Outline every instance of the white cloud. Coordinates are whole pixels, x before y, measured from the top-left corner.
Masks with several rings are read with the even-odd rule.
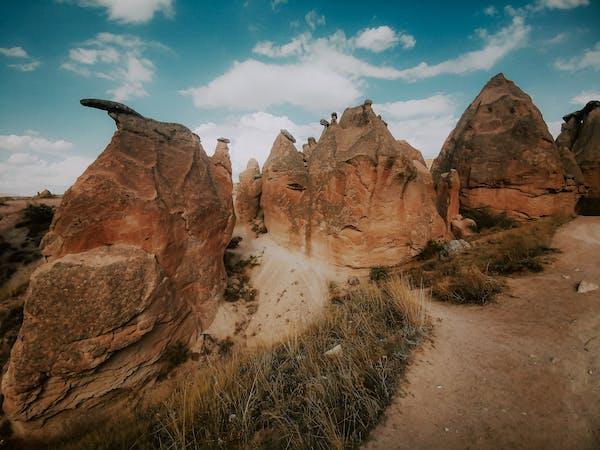
[[[284,64],[267,63],[253,59],[237,62],[226,72],[205,85],[180,91],[182,95],[190,96],[198,108],[215,108],[222,107],[241,110],[250,110],[263,109],[270,106],[287,104],[314,111],[342,108],[355,101],[363,95],[366,78],[393,79],[399,78],[399,71],[391,67],[374,65],[356,57],[352,53],[355,48],[355,38],[349,39],[339,30],[333,34],[322,38],[313,38],[310,33],[300,34],[284,45],[277,45],[269,41],[259,42],[253,49],[254,53],[272,58],[295,57],[295,61]]]
[[[288,2],[288,0],[271,0],[271,8],[275,11],[279,5],[287,4]]]
[[[550,132],[554,139],[556,139],[560,133],[563,121],[561,120],[557,120],[555,121],[551,121],[547,122],[547,125]]]
[[[19,153],[29,152],[33,151],[53,155],[59,155],[71,149],[73,145],[71,142],[63,140],[52,140],[39,136],[39,134],[32,132],[28,132],[28,134],[20,135],[11,134],[9,135],[0,135],[0,150]]]
[[[10,48],[0,48],[0,54],[9,57],[23,58],[27,58],[28,56],[27,52],[21,47],[12,47]]]
[[[6,161],[0,163],[0,192],[17,195],[33,195],[47,187],[53,193],[62,193],[73,184],[76,179],[93,161],[92,159],[78,156],[69,156],[56,161],[42,159],[34,155],[25,153],[12,154]]]
[[[421,151],[426,159],[433,158],[437,156],[445,140],[457,123],[456,110],[456,104],[451,96],[443,94],[437,94],[427,98],[392,102],[373,105],[374,110],[381,114],[392,134],[398,139],[405,139],[413,146]]]
[[[478,34],[484,41],[484,47],[478,50],[465,53],[455,58],[433,65],[423,62],[411,68],[399,71],[398,78],[409,80],[415,80],[433,77],[443,74],[461,74],[479,70],[488,70],[509,53],[525,44],[531,29],[520,16],[514,16],[510,24],[494,34],[489,34],[483,29]]]
[[[169,50],[166,46],[157,42],[146,42],[136,36],[107,33],[99,33],[96,37],[85,42],[80,46],[70,50],[68,60],[61,65],[62,69],[70,71],[82,76],[94,76],[99,78],[113,81],[116,85],[106,91],[115,101],[123,101],[148,95],[145,85],[153,80],[155,69],[153,62],[145,56],[145,52],[150,49]]]
[[[600,100],[600,91],[583,91],[571,99],[570,102],[571,104],[583,106],[590,101],[595,100]]]
[[[305,33],[295,37],[288,43],[281,46],[276,46],[272,41],[264,41],[257,43],[253,49],[254,53],[274,58],[279,57],[286,57],[300,54],[305,52],[311,38],[310,33]]]
[[[393,29],[387,26],[381,26],[376,28],[366,28],[358,33],[354,40],[354,45],[358,48],[366,49],[378,53],[393,47],[397,45],[400,42],[405,49],[414,48],[416,41],[412,35],[403,33],[398,33]]]
[[[566,10],[571,9],[582,6],[588,6],[590,2],[587,0],[539,0],[534,4],[534,8],[539,10],[544,9],[553,9]]]
[[[573,72],[587,69],[600,70],[600,42],[597,42],[593,48],[587,49],[580,55],[578,55],[566,60],[562,59],[557,59],[554,64],[555,67],[560,70]]]
[[[230,139],[230,153],[232,161],[233,177],[236,182],[240,172],[246,168],[247,161],[251,158],[256,158],[262,166],[269,154],[273,142],[281,129],[287,129],[296,139],[296,146],[300,151],[302,145],[311,136],[318,139],[323,127],[316,121],[310,124],[297,124],[286,116],[277,116],[264,112],[255,112],[236,117],[232,117],[217,124],[212,122],[204,123],[192,130],[200,136],[205,151],[210,155],[214,153],[217,138],[222,136]]]
[[[361,92],[355,82],[336,71],[329,68],[305,63],[280,65],[276,64],[268,64],[252,59],[242,62],[236,62],[230,70],[206,85],[181,91],[183,95],[190,96],[198,108],[210,108],[223,107],[242,110],[263,109],[273,105],[289,104],[311,110],[323,110],[349,104],[360,96]]]
[[[572,33],[562,32],[557,34],[551,38],[546,40],[544,43],[547,45],[555,45],[560,44],[566,42],[571,34]]]
[[[492,5],[490,5],[483,10],[484,14],[488,16],[494,16],[498,14],[498,11],[496,7]]]
[[[124,23],[142,23],[150,21],[156,13],[160,12],[166,17],[170,18],[174,15],[173,0],[75,0],[79,6],[86,7],[104,8],[108,14],[109,19]]]
[[[309,27],[313,30],[315,30],[318,26],[325,25],[326,21],[325,16],[323,15],[319,15],[316,10],[312,9],[314,10],[309,11],[305,16],[305,21]]]
[[[88,158],[69,154],[74,144],[65,140],[53,140],[39,135],[39,133],[29,129],[26,134],[20,135],[13,134],[7,135],[0,135],[0,192],[5,193],[24,195],[31,195],[45,188],[49,189],[53,192],[61,193],[72,184],[75,180],[92,161]]]
[[[22,72],[30,72],[35,70],[41,65],[41,61],[35,60],[27,63],[17,64],[9,64],[8,67],[18,70]]]

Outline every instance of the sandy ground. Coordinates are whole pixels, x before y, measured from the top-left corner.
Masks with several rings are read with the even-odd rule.
[[[579,217],[559,230],[552,244],[563,251],[550,268],[538,275],[510,279],[508,291],[493,304],[482,307],[452,305],[434,302],[432,312],[435,324],[434,340],[419,352],[407,374],[406,390],[393,401],[380,425],[372,432],[365,449],[600,449],[600,290],[578,295],[574,288],[582,278],[600,285],[600,217]]]
[[[241,245],[233,252],[244,258],[254,255],[258,257],[259,265],[250,270],[250,284],[258,290],[255,312],[249,314],[247,306],[242,300],[233,303],[223,302],[218,310],[216,318],[205,332],[219,339],[231,338],[234,342],[250,347],[273,344],[298,331],[311,322],[322,312],[328,298],[328,285],[330,281],[346,283],[350,272],[308,257],[304,253],[291,251],[278,245],[266,234],[256,238],[246,230],[236,228],[233,234],[244,236]]]

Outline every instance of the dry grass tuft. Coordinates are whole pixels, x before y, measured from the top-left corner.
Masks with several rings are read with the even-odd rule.
[[[493,299],[496,294],[502,291],[504,282],[496,277],[518,273],[542,271],[548,255],[557,251],[550,247],[552,238],[557,228],[567,222],[566,218],[554,217],[519,225],[512,228],[482,235],[472,240],[472,249],[443,258],[439,252],[429,251],[426,256],[404,268],[406,275],[413,283],[431,288],[432,295],[441,300],[459,303],[471,303],[484,304]]]
[[[264,348],[250,354],[234,354],[223,360],[219,360],[200,370],[194,380],[182,383],[168,401],[155,413],[136,419],[130,435],[123,437],[123,428],[110,430],[110,436],[104,436],[98,431],[61,448],[117,448],[240,449],[244,448],[305,449],[339,449],[356,447],[365,439],[370,429],[376,424],[395,392],[412,350],[428,330],[426,296],[421,290],[413,291],[401,278],[393,277],[379,285],[364,283],[330,304],[322,319],[303,332],[272,348]],[[339,345],[342,350],[332,355],[325,352]]]

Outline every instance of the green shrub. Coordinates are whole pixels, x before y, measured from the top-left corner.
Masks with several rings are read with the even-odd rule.
[[[389,275],[389,272],[387,268],[382,266],[376,266],[371,268],[369,275],[369,279],[372,281],[381,281],[387,279]]]

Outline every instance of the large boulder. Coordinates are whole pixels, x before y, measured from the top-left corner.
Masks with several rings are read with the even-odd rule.
[[[440,183],[442,174],[456,168],[460,177],[461,193],[461,206],[467,208],[488,207],[494,212],[504,212],[513,217],[520,219],[539,217],[560,213],[573,214],[577,198],[577,190],[568,183],[559,152],[540,113],[528,95],[500,73],[490,80],[463,114],[456,127],[446,140],[439,155],[435,160],[431,169],[436,185]]]
[[[239,223],[244,224],[250,224],[258,217],[260,206],[260,200],[262,192],[262,179],[259,165],[256,159],[251,158],[247,163],[247,167],[239,176],[239,183],[237,188],[235,206],[236,215]]]
[[[565,159],[569,160],[569,167],[577,181],[587,187],[587,191],[580,205],[583,213],[590,212],[600,215],[600,101],[590,101],[583,109],[565,116],[560,135],[557,137],[556,143],[565,155]]]
[[[116,107],[110,102],[92,100],[85,103],[107,110],[116,123],[117,130],[107,148],[66,193],[41,247],[47,261],[33,275],[25,299],[23,325],[13,349],[2,385],[5,411],[18,434],[34,434],[44,424],[43,433],[60,433],[60,426],[84,418],[91,410],[106,412],[116,397],[136,393],[153,382],[168,366],[166,355],[171,346],[193,346],[204,328],[211,323],[226,282],[222,253],[230,239],[232,209],[226,195],[232,189],[218,173],[220,164],[212,161],[203,150],[198,137],[183,126],[146,119],[123,105]]]
[[[406,154],[406,146],[395,140],[384,123],[372,110],[371,102],[367,100],[363,105],[346,109],[338,123],[336,114],[326,125],[322,135],[312,150],[306,165],[302,154],[284,134],[278,136],[264,168],[262,203],[267,229],[280,243],[337,264],[355,268],[398,264],[420,252],[429,240],[443,237],[446,233],[444,224],[435,207],[435,194],[430,174],[424,164]]]

